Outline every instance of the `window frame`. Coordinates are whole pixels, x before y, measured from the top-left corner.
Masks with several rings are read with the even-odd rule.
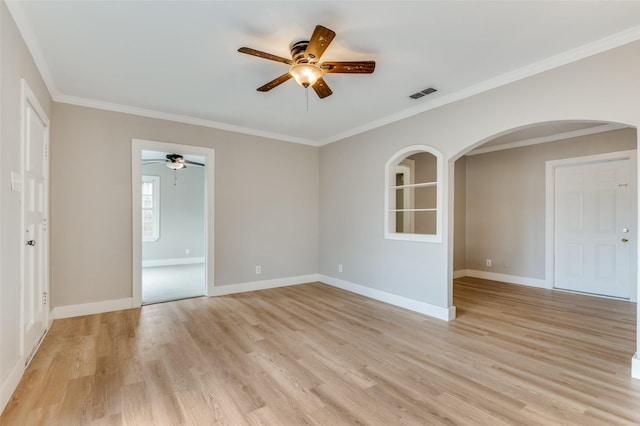
[[[142,223],[142,242],[157,242],[160,238],[160,176],[148,175],[142,175],[141,178],[141,214],[143,222]],[[144,210],[151,210],[153,221],[153,236],[144,236]],[[142,186],[145,183],[152,183],[152,208],[145,208],[142,199],[145,195]]]
[[[401,149],[391,156],[385,165],[384,212],[384,239],[425,242],[442,242],[443,198],[443,158],[441,153],[432,147],[425,145],[412,145]],[[395,211],[397,186],[395,181],[396,173],[396,167],[410,156],[422,152],[428,153],[432,155],[436,158],[436,205],[435,209],[436,217],[436,230],[435,234],[400,233],[395,231],[396,227]]]

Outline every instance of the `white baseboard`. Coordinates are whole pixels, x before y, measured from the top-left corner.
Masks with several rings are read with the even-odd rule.
[[[540,288],[549,288],[547,284],[546,280],[517,276],[496,273],[476,270],[461,270],[454,272],[454,279],[463,277],[465,276],[490,280],[522,285]]]
[[[24,373],[25,368],[24,357],[19,357],[19,358],[13,367],[8,375],[2,383],[0,387],[0,415],[6,406],[18,385]]]
[[[187,258],[169,258],[165,259],[143,260],[142,263],[142,267],[172,266],[175,265],[198,264],[205,263],[205,257],[189,257]]]
[[[636,353],[632,359],[632,365],[631,374],[632,378],[639,379],[640,379],[640,353]]]
[[[453,271],[453,279],[456,279],[461,278],[466,276],[470,276],[468,274],[468,272],[465,268],[465,270],[459,270]]]
[[[300,276],[266,280],[243,283],[226,285],[214,287],[212,291],[210,291],[209,296],[219,296],[247,292],[254,291],[301,284],[319,281],[319,274],[312,274],[310,275]]]
[[[133,302],[132,298],[122,298],[124,299],[119,299],[73,305],[59,306],[54,308],[52,312],[54,319],[58,319],[96,314],[121,310],[130,309],[133,307]]]
[[[453,306],[446,308],[430,304],[390,293],[324,275],[320,275],[318,280],[329,285],[367,297],[387,303],[446,321],[454,320],[456,313],[456,308]]]

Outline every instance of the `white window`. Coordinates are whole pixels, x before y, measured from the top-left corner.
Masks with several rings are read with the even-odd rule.
[[[442,154],[429,146],[416,145],[402,149],[391,157],[385,166],[385,238],[390,239],[433,242],[442,242]]]
[[[160,224],[159,217],[160,213],[159,209],[160,187],[160,176],[154,176],[142,175],[142,240],[146,242],[158,241],[160,234]]]

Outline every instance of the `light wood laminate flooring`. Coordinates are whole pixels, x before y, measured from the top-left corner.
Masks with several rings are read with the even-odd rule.
[[[630,378],[630,362],[635,350],[635,304],[626,302],[466,278],[455,281],[454,298],[459,317],[448,323],[317,283],[211,298],[194,298],[124,311],[55,321],[0,420],[1,425],[237,425],[254,424],[277,425],[556,425],[640,425],[640,381]]]

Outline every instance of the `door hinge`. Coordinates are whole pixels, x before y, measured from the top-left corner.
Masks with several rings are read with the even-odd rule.
[[[43,304],[46,305],[48,304],[48,294],[47,292],[43,292]]]
[[[45,144],[44,147],[44,157],[47,158],[48,156],[48,144]]]
[[[47,231],[47,219],[45,218],[44,217],[42,225],[42,229],[43,231]]]

